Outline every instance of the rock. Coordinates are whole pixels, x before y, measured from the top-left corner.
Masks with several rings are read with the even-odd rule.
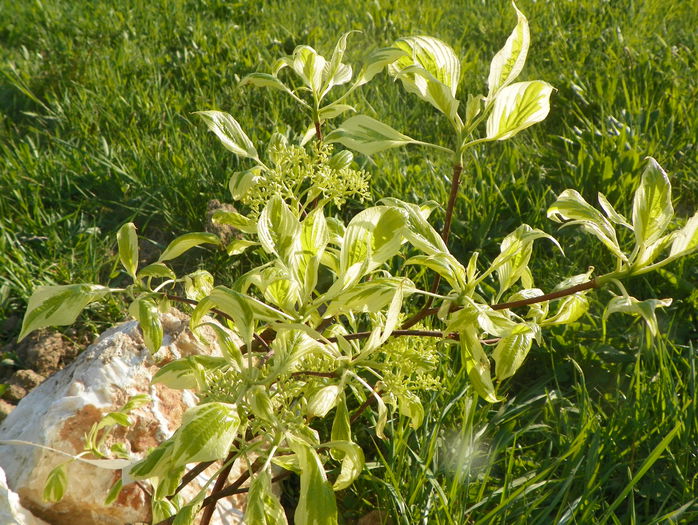
[[[74,353],[72,346],[69,342],[65,341],[59,332],[40,331],[35,334],[31,334],[17,346],[16,351],[21,366],[35,371],[42,376],[47,377],[61,368],[61,362],[66,354]]]
[[[45,378],[39,374],[30,369],[25,369],[21,370],[17,370],[10,378],[8,382],[10,384],[16,384],[29,391],[33,389],[43,382]]]
[[[15,407],[15,406],[2,399],[0,399],[0,422],[2,422],[12,411]]]
[[[2,398],[12,404],[16,404],[28,394],[27,390],[23,387],[21,385],[8,383],[7,387],[2,396]]]
[[[233,205],[226,203],[222,203],[216,199],[212,199],[207,203],[206,222],[205,230],[208,232],[216,234],[221,240],[224,246],[228,245],[232,241],[237,238],[240,238],[240,231],[232,226],[215,222],[212,219],[215,212],[221,210],[228,212],[235,212],[237,211]]]
[[[21,506],[20,500],[19,496],[8,488],[6,481],[5,472],[0,467],[0,523],[10,525],[48,525],[46,522],[36,517],[27,510]]]
[[[150,380],[159,365],[177,358],[198,353],[221,355],[217,347],[205,347],[187,330],[188,318],[182,314],[162,316],[164,334],[163,345],[154,356],[145,348],[140,330],[135,322],[128,322],[108,330],[66,368],[54,374],[27,395],[0,425],[0,440],[19,440],[36,443],[74,455],[83,451],[84,436],[96,422],[108,413],[120,409],[132,395],[149,394],[153,403],[130,412],[133,426],[114,432],[113,439],[124,444],[132,459],[140,459],[146,451],[171,436],[180,423],[183,412],[197,401],[190,391],[172,390],[160,384],[151,385]],[[22,504],[36,515],[55,525],[119,524],[150,521],[151,515],[149,495],[135,483],[125,486],[116,502],[109,507],[103,504],[109,489],[120,476],[120,471],[101,469],[54,452],[32,446],[0,445],[0,467],[5,469],[9,487],[19,494]],[[53,468],[67,462],[68,487],[62,500],[57,503],[43,502],[42,493],[47,476]],[[230,502],[221,501],[218,506],[224,512],[229,512]],[[211,523],[237,523],[215,519]]]

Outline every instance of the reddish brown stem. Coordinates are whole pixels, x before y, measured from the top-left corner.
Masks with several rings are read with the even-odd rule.
[[[332,378],[336,378],[337,374],[333,372],[306,371],[299,371],[291,374],[291,377],[312,376],[319,377]]]
[[[319,121],[315,121],[317,122],[314,122],[317,140],[320,142],[323,140],[323,136],[321,128],[321,124]]]
[[[224,487],[233,465],[234,453],[231,451],[226,459],[224,463],[227,463],[222,470],[217,478],[212,490],[212,494],[219,492]],[[209,525],[211,519],[215,510],[216,505],[216,501],[213,501],[204,506],[200,522],[200,525]]]
[[[376,396],[370,393],[367,398],[352,416],[350,422],[353,424],[360,416],[370,405],[376,401]],[[376,388],[374,386],[373,391],[377,396],[380,392],[380,387]]]
[[[174,493],[175,494],[179,493],[182,489],[192,481],[214,462],[212,460],[207,462],[199,463],[191,469],[183,476],[181,481]]]

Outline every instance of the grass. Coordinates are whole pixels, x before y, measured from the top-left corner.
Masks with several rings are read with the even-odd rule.
[[[430,34],[451,43],[463,60],[461,95],[483,91],[489,62],[516,23],[508,2],[438,2],[432,5],[361,1],[349,3],[305,2],[300,10],[279,2],[228,2],[221,0],[92,2],[0,0],[0,85],[0,320],[22,315],[32,289],[37,285],[106,281],[114,275],[115,230],[124,222],[134,220],[141,234],[161,246],[180,233],[203,230],[207,200],[230,201],[226,188],[227,176],[240,166],[190,114],[202,108],[231,111],[255,141],[266,141],[274,130],[303,129],[303,120],[280,93],[237,89],[236,82],[250,71],[268,71],[273,60],[305,42],[328,54],[338,34],[353,28],[363,31],[350,37],[349,61],[357,65],[367,51],[407,34]],[[403,420],[393,420],[390,440],[376,444],[376,455],[354,492],[342,496],[347,517],[374,507],[386,509],[396,523],[690,523],[698,521],[696,382],[697,260],[695,256],[658,275],[637,278],[626,284],[637,298],[673,296],[675,304],[661,315],[662,337],[648,344],[642,326],[626,317],[610,317],[606,339],[600,340],[600,313],[608,294],[600,291],[593,309],[573,330],[551,331],[515,379],[502,386],[507,400],[499,405],[477,403],[464,376],[444,373],[444,389],[423,401],[428,408],[425,425],[414,431]],[[530,19],[533,43],[522,79],[542,78],[557,87],[549,119],[511,141],[478,150],[465,172],[450,246],[463,261],[476,249],[491,260],[502,237],[522,222],[556,234],[566,249],[565,259],[543,243],[536,250],[532,269],[540,288],[549,289],[565,276],[583,272],[590,265],[607,271],[608,259],[598,243],[571,230],[557,232],[545,218],[545,209],[562,189],[575,187],[592,203],[600,190],[626,214],[646,155],[655,156],[671,175],[678,217],[685,218],[698,207],[698,70],[696,58],[698,14],[690,2],[624,1],[521,2],[519,6]],[[374,197],[393,195],[417,202],[429,199],[446,202],[449,161],[423,149],[387,152],[372,163]],[[355,102],[364,111],[417,138],[444,142],[446,129],[429,107],[404,94],[398,85],[381,76],[356,95]],[[94,332],[121,318],[118,304],[93,307],[86,321]],[[218,255],[200,252],[222,283],[238,275],[245,262],[233,264]],[[4,334],[6,343],[18,332],[15,327]]]

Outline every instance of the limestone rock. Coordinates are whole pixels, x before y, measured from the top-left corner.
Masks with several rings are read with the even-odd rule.
[[[19,496],[8,488],[5,477],[5,474],[2,468],[0,468],[0,524],[25,525],[48,525],[46,522],[36,517],[27,510],[21,506],[20,500]]]
[[[192,392],[172,390],[159,384],[151,385],[149,381],[160,365],[177,358],[198,353],[220,355],[219,349],[202,345],[188,330],[188,318],[182,314],[162,316],[164,332],[163,346],[153,356],[146,348],[136,322],[128,322],[108,330],[67,367],[50,377],[26,396],[0,425],[0,440],[18,440],[41,444],[73,455],[82,452],[85,433],[107,413],[120,409],[130,397],[139,394],[149,394],[153,402],[132,412],[130,418],[136,422],[130,427],[114,433],[114,438],[125,444],[133,459],[141,458],[146,451],[171,436],[180,423],[183,412],[197,401]],[[0,467],[5,470],[10,488],[19,494],[23,505],[37,515],[55,525],[101,525],[149,522],[151,517],[149,497],[136,483],[126,485],[114,505],[105,506],[104,501],[109,489],[120,476],[120,471],[101,469],[37,447],[17,445],[0,445]],[[57,504],[42,501],[43,486],[50,471],[58,465],[67,462],[68,485],[64,498]],[[237,523],[221,518],[223,513],[230,513],[230,502],[221,501],[217,523]]]

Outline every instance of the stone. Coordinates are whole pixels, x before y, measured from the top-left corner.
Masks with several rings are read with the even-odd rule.
[[[17,370],[10,378],[8,382],[10,384],[16,384],[22,387],[28,391],[30,391],[43,382],[45,378],[41,375],[30,369],[23,369],[21,370]]]
[[[50,332],[43,330],[32,334],[16,346],[16,352],[22,367],[34,370],[42,376],[47,377],[61,368],[61,363],[66,353],[73,352],[72,346],[65,340],[59,332]]]
[[[15,406],[2,399],[0,399],[0,422],[2,422],[12,411],[15,407]]]
[[[46,522],[36,517],[27,510],[21,506],[20,500],[19,496],[8,488],[6,481],[5,472],[0,467],[0,524],[15,525],[48,525]]]
[[[163,346],[152,356],[145,346],[136,321],[125,323],[108,330],[67,367],[51,376],[27,395],[0,425],[0,440],[17,440],[39,444],[74,455],[83,451],[85,433],[107,413],[120,409],[131,396],[148,393],[154,402],[132,411],[130,417],[136,423],[127,429],[119,427],[110,439],[123,443],[133,460],[140,459],[148,449],[157,445],[172,435],[180,423],[182,414],[197,401],[192,392],[170,389],[160,384],[151,385],[150,380],[161,365],[174,359],[195,354],[221,355],[217,346],[205,346],[188,331],[188,317],[178,313],[162,315],[164,334]],[[67,456],[34,446],[0,444],[0,467],[6,471],[9,487],[18,494],[24,506],[38,516],[54,525],[121,525],[125,523],[150,522],[151,516],[149,495],[138,483],[126,484],[115,504],[106,507],[103,503],[109,489],[121,474],[121,470],[108,470],[72,460]],[[57,503],[43,502],[42,495],[47,476],[53,468],[63,463],[67,464],[68,486],[62,500]],[[231,502],[221,500],[212,523],[227,524],[239,522],[220,517],[231,513]]]
[[[7,383],[7,387],[2,395],[2,398],[12,404],[16,404],[20,402],[28,393],[26,389],[20,385],[11,383]]]

